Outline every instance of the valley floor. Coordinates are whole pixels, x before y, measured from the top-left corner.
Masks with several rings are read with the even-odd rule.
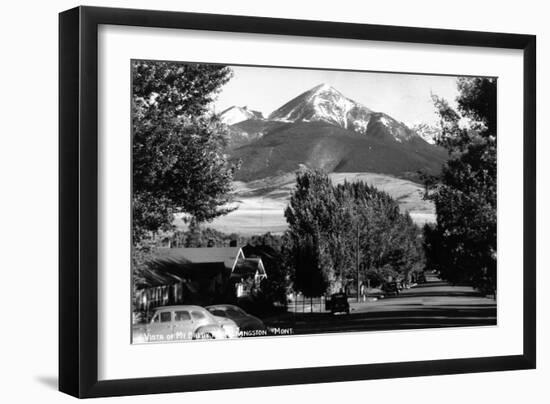
[[[282,233],[287,227],[284,211],[289,201],[295,182],[295,174],[286,174],[248,182],[235,182],[234,204],[238,209],[225,216],[218,218],[207,226],[225,233],[237,233],[245,235],[263,234],[267,232],[276,233]],[[374,173],[331,173],[330,178],[334,184],[349,182],[363,181],[391,195],[399,204],[402,211],[408,211],[414,222],[421,226],[426,223],[435,222],[435,210],[432,202],[423,198],[424,189],[421,185],[411,181],[387,175]],[[176,224],[180,229],[185,230],[185,224],[180,220]]]

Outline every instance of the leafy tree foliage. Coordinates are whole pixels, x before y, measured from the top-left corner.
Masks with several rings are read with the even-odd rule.
[[[333,292],[343,288],[350,284],[356,284],[358,275],[361,282],[374,274],[389,273],[406,277],[409,272],[423,265],[423,253],[418,229],[407,214],[400,213],[398,205],[389,195],[362,182],[333,185],[325,172],[305,169],[297,174],[296,189],[285,212],[285,216],[289,224],[287,253],[289,265],[294,271],[294,287],[308,297],[320,296],[327,291]]]
[[[183,231],[178,230],[167,234],[165,238],[161,240],[162,245],[172,248],[209,247],[219,247],[242,246],[247,243],[248,238],[235,233],[227,234],[212,228],[201,225],[192,219],[187,230]]]
[[[439,182],[430,193],[430,197],[434,200],[437,214],[437,224],[424,229],[429,267],[439,270],[443,278],[455,283],[469,283],[486,293],[496,292],[496,210],[497,196],[496,183],[497,165],[496,161],[497,133],[496,106],[496,79],[486,78],[460,78],[458,82],[459,95],[457,99],[458,111],[453,110],[445,100],[435,97],[434,102],[441,119],[442,133],[438,143],[449,150],[450,158],[444,167]]]
[[[286,308],[287,298],[290,285],[290,280],[288,268],[284,264],[282,253],[283,237],[274,235],[269,233],[259,236],[253,236],[243,248],[243,252],[247,258],[252,258],[256,257],[261,258],[268,276],[262,280],[258,293],[258,298],[268,304]]]
[[[215,115],[209,113],[208,107],[221,87],[230,79],[232,72],[228,67],[221,66],[150,61],[133,61],[132,68],[133,157],[133,234],[135,242],[139,242],[146,235],[171,228],[174,213],[184,213],[199,222],[208,221],[229,211],[221,207],[229,201],[229,193],[235,167],[229,165],[223,152],[227,137],[226,128]]]
[[[144,273],[147,269],[149,262],[157,251],[157,247],[152,242],[145,242],[132,247],[132,296],[135,298],[132,300],[133,308],[133,323],[135,324],[144,322],[147,318],[147,313],[142,311],[138,311],[139,304],[135,299],[137,295],[138,289],[140,287],[147,284],[146,278],[144,277]]]
[[[330,180],[326,174],[320,171],[306,171],[296,173],[296,189],[291,197],[289,205],[285,211],[285,216],[289,225],[287,253],[287,265],[294,269],[293,274],[294,289],[303,293],[308,297],[320,296],[325,292],[329,284],[334,281],[334,268],[329,262],[328,244],[326,238],[331,231],[334,224],[331,216],[335,209],[335,201]]]

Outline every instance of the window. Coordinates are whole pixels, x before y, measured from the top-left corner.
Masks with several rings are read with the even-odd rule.
[[[158,323],[160,319],[159,315],[160,314],[156,313],[153,318],[152,321],[154,323]]]
[[[232,309],[234,308],[231,308],[227,309],[227,316],[230,317],[238,317],[243,316],[243,314],[240,310]]]
[[[209,311],[215,316],[222,317],[226,317],[226,313],[222,310],[217,309]]]
[[[163,322],[170,322],[171,320],[171,312],[161,312],[160,315],[160,321]]]
[[[201,320],[205,318],[206,317],[202,312],[198,311],[192,311],[191,314],[193,318],[193,319],[197,320]]]
[[[190,321],[191,319],[189,312],[185,311],[176,311],[175,314],[175,321]]]

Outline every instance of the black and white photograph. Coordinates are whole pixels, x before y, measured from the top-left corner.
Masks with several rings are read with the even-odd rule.
[[[132,343],[138,343],[379,331],[430,328],[495,326],[497,322],[497,175],[497,78],[190,63],[177,61],[131,60],[132,154]]]

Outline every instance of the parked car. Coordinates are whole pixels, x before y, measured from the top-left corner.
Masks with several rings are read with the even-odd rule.
[[[327,309],[331,309],[330,310],[332,314],[340,313],[344,313],[349,314],[350,308],[347,294],[343,293],[336,293],[331,295],[329,300]]]
[[[137,325],[133,327],[133,343],[148,342],[159,342],[185,340],[235,338],[239,336],[239,328],[235,322],[228,318],[222,318],[214,316],[207,310],[203,307],[191,305],[179,305],[175,306],[168,306],[156,308],[150,322],[145,325]]]
[[[390,296],[394,295],[395,296],[399,294],[399,287],[397,283],[398,282],[393,281],[391,282],[387,282],[383,285],[382,289],[385,295]]]
[[[247,313],[238,306],[227,304],[219,304],[205,307],[210,313],[216,317],[224,319],[229,319],[235,322],[239,328],[241,336],[263,336],[267,335],[267,330],[262,320]]]

